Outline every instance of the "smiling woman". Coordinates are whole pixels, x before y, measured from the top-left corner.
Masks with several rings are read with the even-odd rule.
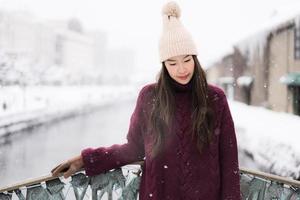
[[[165,63],[165,67],[166,67],[169,74],[173,79],[182,84],[187,84],[191,79],[193,75],[194,71],[195,64],[193,59],[191,55],[179,55],[181,56],[176,56],[166,60]]]
[[[241,200],[239,176],[239,168],[236,135],[233,122],[225,94],[219,87],[207,84],[205,73],[200,64],[197,57],[198,52],[192,37],[179,20],[181,13],[177,2],[169,2],[162,8],[163,30],[159,43],[159,52],[161,67],[157,82],[149,84],[143,87],[139,94],[134,111],[131,117],[127,138],[127,143],[120,145],[115,144],[109,147],[89,148],[83,149],[80,155],[68,160],[52,170],[54,177],[62,171],[67,178],[83,168],[88,176],[94,176],[125,165],[131,163],[144,160],[138,198],[142,200],[150,199],[155,200],[166,199],[179,200],[183,199],[230,200]]]

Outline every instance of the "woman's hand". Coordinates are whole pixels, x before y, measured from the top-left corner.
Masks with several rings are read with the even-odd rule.
[[[84,165],[83,160],[81,155],[80,155],[78,156],[77,156],[68,160],[67,161],[60,164],[51,170],[52,176],[57,176],[61,173],[63,173],[64,178],[67,178],[74,174],[82,169]]]

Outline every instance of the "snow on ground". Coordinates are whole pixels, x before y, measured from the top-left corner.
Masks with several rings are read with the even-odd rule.
[[[288,177],[300,178],[300,117],[292,114],[272,111],[264,108],[251,106],[234,101],[229,101],[229,103],[236,129],[239,149],[243,150],[251,154],[255,162],[262,167],[265,171]]]
[[[38,124],[59,118],[71,115],[75,115],[87,109],[92,109],[95,107],[108,104],[117,100],[131,98],[137,95],[137,87],[132,85],[116,86],[105,85],[101,86],[36,86],[28,87],[25,89],[18,86],[0,88],[0,137],[10,132],[14,132],[33,125]]]

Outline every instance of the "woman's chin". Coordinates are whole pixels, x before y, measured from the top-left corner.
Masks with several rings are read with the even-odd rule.
[[[184,85],[188,83],[189,83],[190,79],[184,79],[186,80],[178,79],[176,81],[181,84]]]

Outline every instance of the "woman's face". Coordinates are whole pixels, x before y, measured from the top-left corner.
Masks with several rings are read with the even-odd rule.
[[[171,57],[165,61],[165,65],[168,72],[172,79],[173,79],[179,83],[182,84],[187,84],[191,79],[193,75],[194,71],[195,64],[192,55],[181,55],[179,56]]]

